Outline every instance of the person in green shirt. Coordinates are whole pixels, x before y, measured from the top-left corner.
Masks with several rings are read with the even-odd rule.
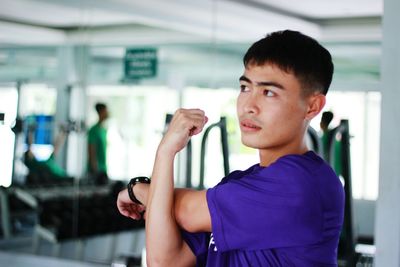
[[[66,132],[61,126],[58,134],[53,145],[53,151],[49,158],[45,160],[38,160],[32,151],[33,138],[34,132],[33,128],[28,129],[28,140],[27,144],[28,146],[27,150],[24,155],[24,163],[27,167],[29,171],[26,182],[28,184],[41,184],[62,182],[66,182],[72,179],[60,165],[56,163],[55,157],[65,140]]]
[[[329,127],[332,120],[334,116],[333,112],[329,111],[325,111],[322,115],[320,123],[320,127],[322,131],[321,141],[323,146],[323,150],[324,158],[327,162],[332,163],[332,167],[335,171],[339,177],[342,173],[341,150],[341,141],[334,138],[332,144],[329,144],[329,140],[332,138],[333,130]],[[330,145],[334,147],[334,157],[331,161],[329,154],[330,150]]]
[[[98,122],[89,129],[88,134],[88,171],[90,179],[93,179],[96,184],[104,184],[108,181],[106,156],[107,154],[107,131],[104,125],[105,120],[107,119],[109,115],[107,107],[104,103],[96,103],[95,108],[98,115]]]

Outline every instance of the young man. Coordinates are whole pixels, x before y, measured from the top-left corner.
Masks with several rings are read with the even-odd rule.
[[[106,153],[107,155],[107,131],[104,126],[104,122],[109,116],[107,106],[103,103],[96,103],[95,108],[98,115],[98,122],[89,129],[88,134],[88,171],[90,176],[97,184],[101,184],[106,183],[108,179],[107,172]]]
[[[307,148],[305,140],[306,131],[310,121],[321,111],[325,103],[325,97],[332,79],[333,66],[329,52],[311,38],[293,30],[272,33],[251,46],[244,57],[244,72],[240,79],[240,91],[237,101],[237,112],[240,125],[242,143],[259,151],[260,162],[243,171],[234,171],[213,188],[202,191],[183,189],[174,189],[173,166],[175,155],[184,148],[191,136],[201,132],[207,120],[203,111],[196,109],[181,109],[176,112],[158,148],[150,184],[133,182],[129,186],[133,191],[130,198],[127,189],[120,192],[117,205],[121,213],[134,219],[140,218],[140,212],[146,210],[146,238],[147,260],[149,266],[300,266],[337,266],[337,245],[343,219],[344,195],[341,183],[331,168],[318,156]],[[143,205],[136,204],[131,199],[140,201]]]

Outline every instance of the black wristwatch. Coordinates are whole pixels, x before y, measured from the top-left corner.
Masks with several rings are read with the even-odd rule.
[[[144,176],[140,176],[138,177],[132,178],[128,184],[127,187],[129,197],[132,201],[133,202],[138,204],[142,204],[135,196],[133,192],[133,186],[139,183],[143,183],[150,184],[151,181],[150,178]]]

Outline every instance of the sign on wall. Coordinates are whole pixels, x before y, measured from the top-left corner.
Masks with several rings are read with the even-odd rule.
[[[157,50],[153,48],[147,48],[139,49],[135,48],[133,49],[127,49],[125,54],[124,65],[125,79],[130,80],[136,80],[144,78],[154,78],[157,74],[157,63],[158,65],[157,56]]]

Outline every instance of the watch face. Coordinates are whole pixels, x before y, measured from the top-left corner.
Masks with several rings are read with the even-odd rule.
[[[139,176],[132,179],[133,181],[134,179],[134,183],[150,183],[150,179],[147,177],[143,176]]]

